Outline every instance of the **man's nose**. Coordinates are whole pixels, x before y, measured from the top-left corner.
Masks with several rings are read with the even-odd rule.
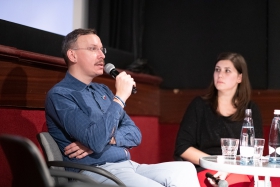
[[[102,50],[99,49],[98,51],[98,55],[103,58],[105,58],[105,55]]]

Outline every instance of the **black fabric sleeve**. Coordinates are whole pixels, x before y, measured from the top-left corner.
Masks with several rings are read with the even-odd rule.
[[[178,131],[175,146],[175,151],[174,155],[178,157],[190,147],[193,146],[194,148],[197,143],[197,132],[199,132],[199,120],[198,120],[200,115],[198,110],[197,110],[201,104],[202,100],[200,97],[196,97],[189,105],[186,110],[182,120],[180,124],[180,127]]]

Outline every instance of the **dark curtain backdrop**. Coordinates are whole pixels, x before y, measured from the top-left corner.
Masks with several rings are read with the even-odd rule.
[[[160,88],[175,89],[173,88],[194,89],[206,88],[212,78],[214,62],[219,53],[225,51],[232,51],[241,53],[247,61],[250,79],[253,89],[280,89],[280,26],[279,22],[280,16],[280,0],[168,0],[89,0],[89,27],[97,29],[98,33],[104,45],[108,50],[105,61],[114,64],[117,68],[126,69],[127,65],[132,64],[139,59],[146,59],[156,75],[164,78]],[[63,36],[13,23],[0,19],[0,44],[38,53],[61,57],[60,51]]]
[[[104,45],[120,50],[133,53],[134,59],[141,58],[147,59],[148,63],[154,71],[155,75],[162,77],[163,81],[161,85],[162,88],[171,89],[177,88],[182,89],[202,89],[207,88],[212,78],[215,60],[219,53],[229,51],[241,53],[245,58],[247,62],[251,84],[254,89],[267,89],[269,84],[268,81],[268,63],[267,59],[268,53],[268,2],[264,0],[186,0],[152,0],[150,1],[138,0],[127,1],[123,0],[89,0],[89,26],[97,29],[98,33]]]
[[[146,1],[145,24],[145,28],[143,44],[143,53],[152,65],[157,75],[163,76],[163,82],[161,86],[168,89],[176,88],[199,89],[207,88],[212,78],[214,69],[215,61],[219,53],[227,51],[237,52],[243,55],[247,63],[251,85],[255,89],[267,89],[267,53],[268,9],[266,0],[165,0],[154,0],[150,1]]]
[[[268,55],[268,88],[271,89],[280,89],[280,1],[278,0],[269,0],[268,3]]]
[[[96,28],[97,32],[101,39],[104,46],[113,48],[128,52],[133,53],[135,59],[142,58],[142,40],[144,25],[144,14],[145,0],[89,0],[89,22],[88,24],[90,28]]]

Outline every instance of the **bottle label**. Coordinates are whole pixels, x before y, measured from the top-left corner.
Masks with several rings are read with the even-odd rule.
[[[280,154],[280,147],[277,147],[276,150],[276,152],[279,156]]]
[[[276,149],[270,146],[269,147],[269,154],[271,154],[275,152],[279,155],[280,155],[280,147],[277,147]]]
[[[271,154],[275,152],[275,149],[273,147],[269,146],[269,154]]]
[[[253,147],[241,146],[240,147],[240,155],[244,157],[252,157],[254,154],[254,148]]]

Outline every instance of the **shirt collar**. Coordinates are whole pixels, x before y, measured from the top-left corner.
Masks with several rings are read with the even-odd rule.
[[[69,83],[74,90],[80,91],[86,88],[87,88],[88,85],[82,82],[74,77],[67,71],[65,76],[65,80]],[[91,85],[92,85],[92,83],[88,84]]]

